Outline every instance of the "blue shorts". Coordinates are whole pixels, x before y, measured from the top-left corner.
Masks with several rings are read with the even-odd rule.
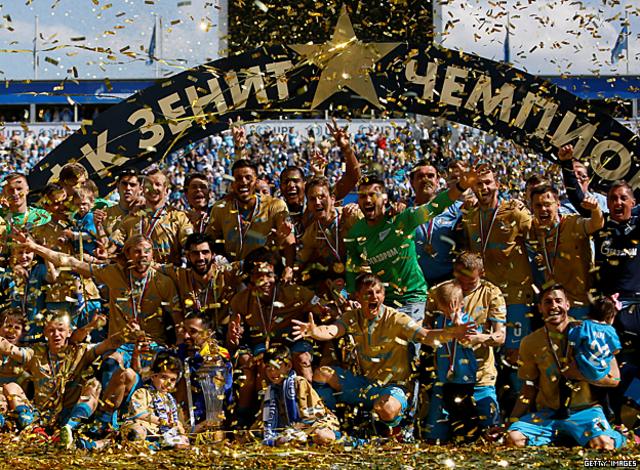
[[[531,308],[525,304],[511,304],[507,306],[506,339],[504,345],[504,349],[518,349],[521,341],[524,337],[531,333]]]
[[[445,441],[449,436],[449,429],[448,414],[444,407],[442,395],[442,383],[435,383],[431,390],[431,396],[427,418],[427,439]],[[479,420],[479,424],[483,429],[500,424],[500,410],[497,398],[495,386],[474,386],[474,397]]]
[[[338,402],[354,405],[363,404],[366,410],[372,410],[375,401],[379,398],[386,396],[391,396],[400,402],[401,406],[401,411],[397,418],[392,422],[387,424],[392,427],[397,425],[401,420],[408,406],[407,396],[403,388],[393,384],[381,386],[375,384],[366,377],[359,375],[354,375],[351,371],[338,367],[332,367],[338,377],[339,383],[341,387],[341,392],[336,393],[336,398]]]
[[[476,386],[474,389],[474,399],[476,404],[480,425],[483,428],[488,428],[500,424],[500,409],[495,386]]]
[[[585,447],[591,439],[604,435],[613,438],[616,449],[621,447],[625,444],[626,438],[611,427],[599,405],[571,413],[567,419],[556,419],[552,418],[554,411],[547,409],[525,415],[509,427],[509,431],[520,431],[527,439],[527,445],[534,446],[541,446],[550,444],[560,437],[570,437],[579,445]]]

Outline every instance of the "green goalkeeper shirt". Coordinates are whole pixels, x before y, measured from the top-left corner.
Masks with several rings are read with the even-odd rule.
[[[409,208],[393,217],[385,216],[383,220],[372,227],[363,219],[359,220],[350,230],[346,239],[347,251],[347,290],[351,293],[355,291],[355,278],[364,271],[363,266],[369,266],[372,273],[378,275],[385,284],[386,303],[396,307],[409,303],[423,301],[427,299],[427,285],[417,259],[414,238],[416,228],[442,212],[454,202],[450,199],[447,191],[442,191],[429,203],[416,207]]]

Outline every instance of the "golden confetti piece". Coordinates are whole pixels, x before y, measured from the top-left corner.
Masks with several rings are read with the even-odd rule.
[[[59,61],[48,56],[43,59],[47,62],[52,64],[56,66],[59,64]]]

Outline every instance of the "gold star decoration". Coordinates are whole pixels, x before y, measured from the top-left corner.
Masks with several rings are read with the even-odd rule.
[[[401,43],[364,43],[357,38],[345,6],[343,5],[336,27],[331,40],[323,44],[297,44],[288,46],[310,63],[321,69],[321,74],[311,107],[315,108],[336,93],[348,88],[380,109],[381,105],[369,74],[377,62]]]

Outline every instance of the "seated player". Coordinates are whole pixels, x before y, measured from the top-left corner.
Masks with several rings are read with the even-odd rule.
[[[538,306],[545,325],[524,338],[520,344],[518,377],[525,381],[511,415],[513,423],[508,430],[507,443],[519,447],[548,445],[564,438],[583,446],[595,449],[613,450],[622,446],[626,440],[620,433],[612,429],[601,407],[596,403],[589,384],[615,388],[619,383],[620,373],[615,356],[611,361],[609,374],[599,381],[589,381],[570,366],[569,342],[567,335],[570,323],[568,313],[570,306],[567,295],[561,286],[553,285],[542,292]],[[536,411],[531,413],[531,407],[535,402]]]
[[[284,268],[280,256],[265,247],[261,247],[250,253],[244,263],[244,270],[249,277],[248,288],[236,294],[231,300],[232,315],[228,331],[228,344],[233,351],[240,350],[237,368],[242,369],[243,380],[240,384],[238,411],[238,418],[242,425],[251,425],[255,420],[253,416],[257,393],[261,389],[262,375],[262,354],[272,343],[289,344],[293,355],[293,366],[297,373],[311,381],[312,377],[311,356],[312,344],[305,340],[293,340],[291,332],[293,319],[301,320],[309,312],[328,314],[328,308],[323,306],[313,292],[304,287],[296,285],[283,285],[282,274]]]
[[[309,438],[316,444],[322,445],[331,443],[340,437],[338,418],[325,406],[320,397],[309,382],[304,377],[298,376],[292,368],[292,360],[290,351],[286,346],[276,345],[266,351],[263,358],[265,365],[265,374],[268,386],[264,396],[262,419],[263,444],[271,446],[277,446],[293,442],[306,443]]]
[[[473,329],[471,324],[456,325],[439,330],[425,330],[408,316],[384,304],[385,292],[381,279],[374,274],[363,274],[357,278],[355,297],[362,307],[347,312],[334,323],[327,325],[316,325],[311,313],[307,323],[293,319],[294,339],[311,338],[321,341],[328,341],[349,334],[353,336],[362,373],[358,375],[340,367],[322,367],[316,370],[313,377],[314,387],[327,406],[333,410],[338,401],[353,406],[363,405],[365,409],[374,411],[379,420],[391,427],[398,426],[408,405],[406,392],[411,373],[408,342],[415,341],[432,346],[437,342],[463,338]]]
[[[129,421],[122,429],[123,434],[128,440],[137,441],[146,441],[152,443],[154,448],[168,448],[183,449],[189,447],[189,442],[183,426],[179,419],[179,410],[177,402],[171,393],[174,389],[182,373],[182,365],[179,359],[167,353],[159,353],[151,366],[152,377],[142,387],[135,391],[132,397],[129,409]]]
[[[69,315],[57,310],[45,324],[44,333],[47,343],[34,345],[34,348],[23,348],[4,342],[0,350],[0,355],[16,360],[26,359],[24,370],[31,375],[35,391],[33,400],[29,401],[20,385],[13,383],[4,384],[4,391],[8,399],[9,409],[17,415],[18,428],[23,429],[37,420],[50,431],[61,428],[61,442],[66,446],[72,445],[72,431],[80,425],[81,421],[90,417],[96,409],[101,388],[96,378],[86,375],[87,369],[97,358],[119,347],[120,337],[116,336],[96,345],[78,344],[69,341],[72,333]]]

